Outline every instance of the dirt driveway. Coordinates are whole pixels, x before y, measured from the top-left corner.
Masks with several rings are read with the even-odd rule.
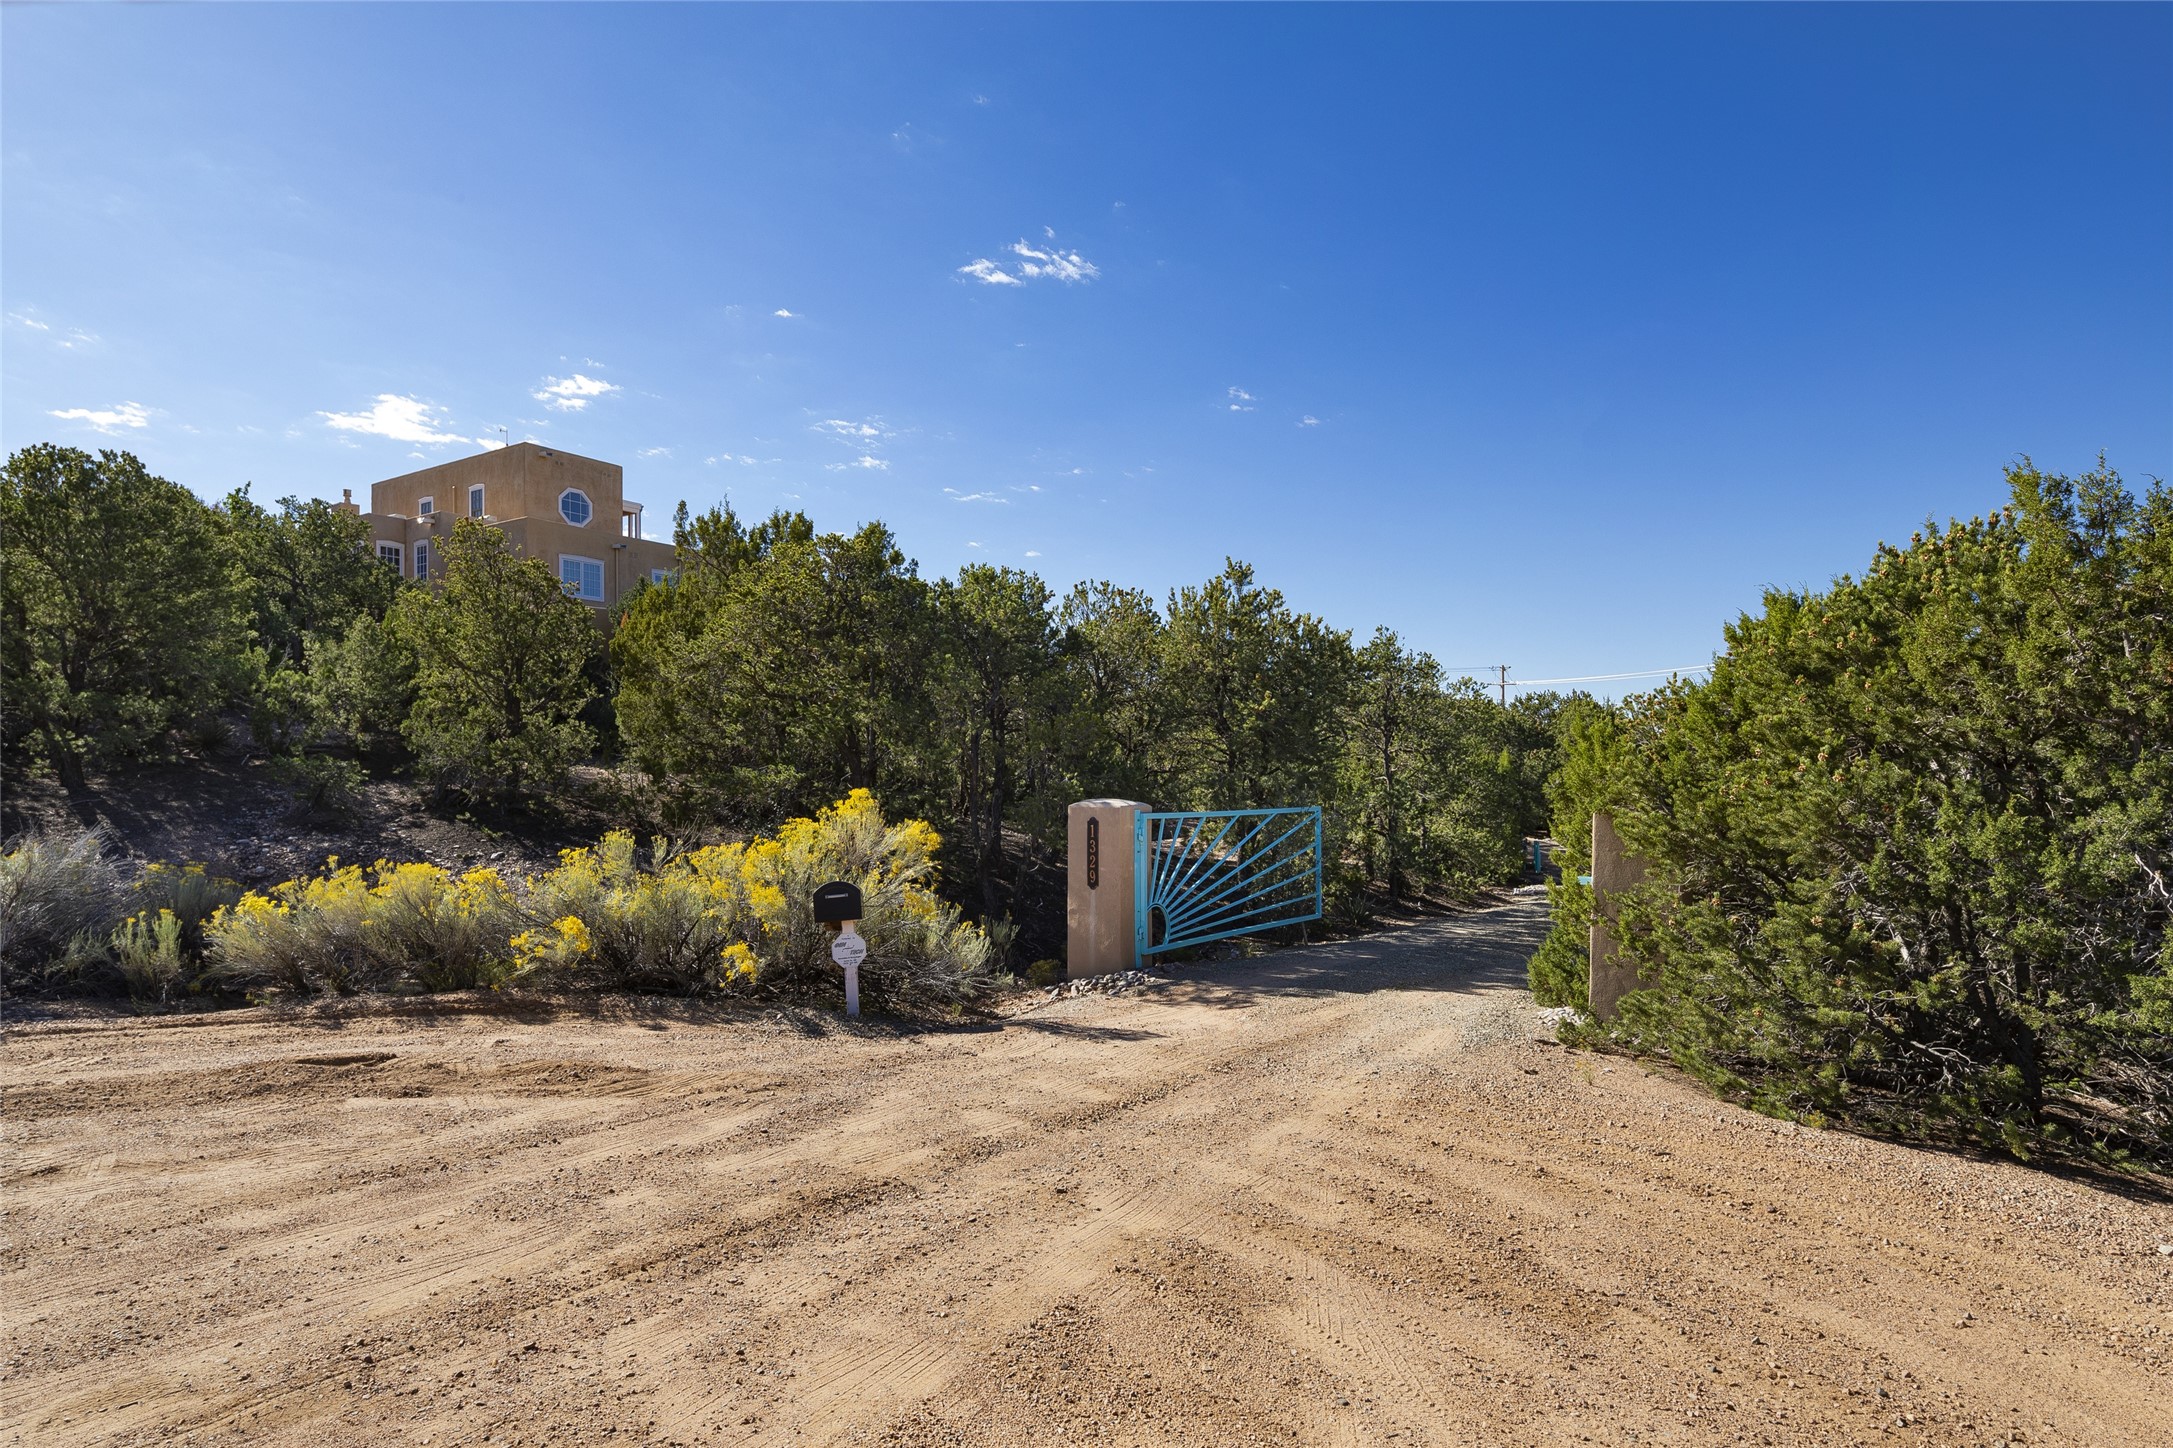
[[[54,1023],[15,1030],[5,1049],[6,1204],[0,1441],[20,1443],[628,1443],[2069,1444],[2173,1444],[2173,1209],[2034,1172],[1795,1128],[1711,1102],[1673,1077],[1553,1048],[1518,984],[1542,914],[1530,898],[1484,914],[1220,968],[1135,998],[1062,1000],[999,1027],[908,1033],[809,1016],[736,1019],[638,1003],[604,1016],[356,1009],[299,1022],[245,1012],[200,1024]]]

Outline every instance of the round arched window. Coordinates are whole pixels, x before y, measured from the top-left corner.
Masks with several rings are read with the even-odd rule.
[[[562,517],[570,524],[584,527],[593,515],[591,502],[585,493],[577,489],[567,489],[561,494],[558,505]]]

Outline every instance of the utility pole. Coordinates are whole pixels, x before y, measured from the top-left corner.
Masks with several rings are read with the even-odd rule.
[[[1499,690],[1501,707],[1506,708],[1506,675],[1508,665],[1496,665],[1499,678]]]

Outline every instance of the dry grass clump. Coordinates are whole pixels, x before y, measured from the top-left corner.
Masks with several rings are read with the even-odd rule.
[[[0,962],[11,979],[43,983],[59,976],[76,974],[103,955],[105,936],[121,912],[126,893],[121,865],[109,855],[103,833],[89,828],[24,836],[0,858]]]
[[[12,979],[40,985],[117,986],[141,1004],[166,1004],[197,986],[204,974],[207,920],[243,894],[235,882],[211,875],[201,864],[147,866],[132,887],[124,885],[126,865],[109,854],[104,836],[93,828],[26,836],[0,858],[0,959]]]

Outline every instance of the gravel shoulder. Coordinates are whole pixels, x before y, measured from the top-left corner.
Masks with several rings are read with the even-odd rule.
[[[2173,1206],[2021,1167],[1797,1128],[1714,1102],[1673,1075],[1554,1047],[1520,982],[1545,906],[1527,896],[1481,913],[1222,966],[1129,995],[1068,997],[1001,1021],[930,1030],[646,1003],[607,1009],[244,1011],[180,1022],[63,1020],[12,1029],[0,1068],[5,1104],[0,1440],[8,1443],[1513,1444],[2040,1444],[2098,1448],[2173,1442]]]

